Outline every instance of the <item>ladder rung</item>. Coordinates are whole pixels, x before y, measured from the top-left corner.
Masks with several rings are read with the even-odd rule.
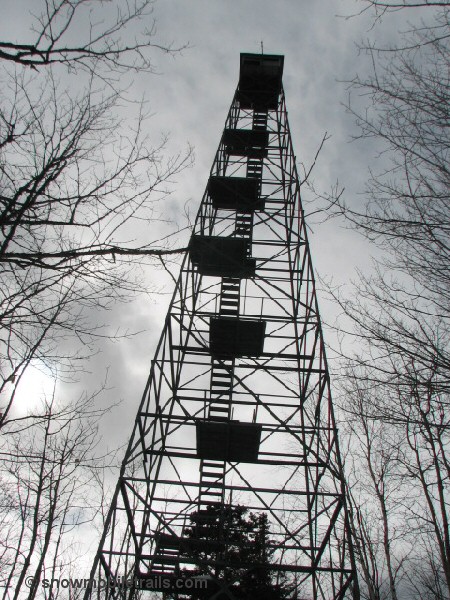
[[[216,478],[221,476],[221,473],[223,474],[223,468],[221,472],[222,473],[207,472],[205,471],[202,472],[202,479],[205,477],[209,477]]]
[[[212,477],[208,478],[201,477],[200,485],[209,489],[214,488],[215,492],[223,486],[223,482],[220,480],[223,480],[223,474],[219,476],[217,476],[213,478]]]
[[[225,463],[221,462],[217,464],[207,463],[204,462],[202,466],[203,472],[206,468],[211,474],[215,468],[216,472],[216,476],[221,476],[222,473],[223,475],[224,469],[224,464]]]
[[[212,379],[219,378],[229,378],[231,377],[231,373],[225,372],[219,373],[214,369],[212,373]]]
[[[213,462],[209,461],[203,461],[202,465],[204,466],[202,467],[211,468],[222,469],[224,468],[223,463],[222,461]]]
[[[201,479],[200,484],[201,488],[206,492],[207,491],[214,495],[221,495],[222,490],[224,485],[223,480],[223,476],[219,478],[221,479],[211,480],[212,481]]]

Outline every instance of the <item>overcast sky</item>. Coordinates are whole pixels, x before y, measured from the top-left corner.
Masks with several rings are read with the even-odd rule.
[[[366,143],[349,143],[355,131],[353,119],[343,108],[348,94],[345,82],[368,67],[366,59],[358,54],[356,43],[369,37],[380,43],[393,39],[404,15],[390,18],[373,30],[369,14],[347,18],[361,9],[362,4],[355,0],[334,1],[330,0],[159,0],[155,5],[154,16],[157,22],[157,41],[190,46],[175,58],[155,52],[157,75],[135,76],[130,95],[137,99],[145,94],[154,115],[149,124],[149,133],[157,142],[163,132],[171,132],[169,151],[176,152],[191,144],[195,151],[195,165],[177,178],[171,196],[161,211],[181,226],[185,226],[183,206],[189,201],[191,215],[195,214],[203,194],[227,113],[238,81],[240,52],[261,52],[261,41],[266,53],[285,54],[284,84],[293,140],[298,162],[308,164],[312,161],[325,131],[331,136],[322,152],[313,176],[317,188],[326,192],[338,180],[345,189],[345,198],[352,203],[362,202],[362,194],[369,165],[373,165],[375,149]],[[128,340],[101,346],[100,352],[90,363],[89,372],[74,386],[66,387],[66,393],[75,394],[86,388],[92,389],[108,375],[109,392],[104,396],[105,404],[122,401],[106,424],[117,440],[124,441],[130,433],[172,290],[171,284],[156,271],[149,274],[149,288],[165,284],[164,294],[138,299],[131,305],[120,305],[101,319],[116,329],[144,332]],[[367,269],[369,264],[369,248],[358,236],[342,228],[342,223],[334,221],[314,225],[310,239],[316,271],[322,276],[338,283],[348,283],[353,276],[355,267]],[[19,42],[28,28],[27,15],[31,8],[38,13],[36,0],[4,0],[1,37],[10,39],[13,32]],[[34,372],[25,383],[22,392],[23,406],[36,397],[42,383]],[[326,320],[334,318],[324,298],[319,298]],[[159,230],[147,232],[150,239],[159,237]],[[185,244],[188,233],[178,241]],[[305,190],[305,200],[312,196]]]

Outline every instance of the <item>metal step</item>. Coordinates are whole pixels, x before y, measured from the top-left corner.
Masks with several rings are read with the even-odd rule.
[[[211,492],[215,494],[221,494],[223,486],[223,481],[222,477],[218,478],[219,477],[207,478],[202,476],[200,483],[202,487],[207,488],[203,491]]]
[[[236,216],[236,223],[238,224],[247,225],[251,225],[252,223],[252,216],[248,214],[238,213]]]
[[[262,160],[260,159],[249,158],[247,162],[247,175],[248,177],[255,176],[260,176],[262,172],[263,166]]]
[[[225,413],[229,413],[229,408],[227,407],[211,406],[210,409],[210,415],[211,417],[211,412]]]
[[[250,178],[261,180],[262,175],[263,165],[262,159],[248,158],[247,163],[247,177]]]
[[[221,395],[225,391],[229,390],[230,388],[230,382],[226,382],[218,383],[213,382],[212,384],[211,391],[220,393]]]
[[[223,305],[234,305],[238,303],[239,299],[239,295],[233,295],[227,294],[227,296],[223,297],[221,300],[221,301]]]
[[[240,236],[243,237],[249,238],[251,236],[252,230],[252,223],[244,222],[237,222],[236,224],[236,228],[235,233]]]
[[[214,371],[214,378],[221,378],[226,379],[230,378],[231,374],[226,370],[220,371],[219,370],[216,365],[216,367]]]
[[[217,507],[221,505],[223,499],[224,487],[225,464],[220,461],[202,460],[200,464],[200,491],[199,498],[200,508],[199,513],[202,513],[201,509],[207,506],[213,506]],[[206,509],[203,513],[208,514]]]
[[[223,486],[217,487],[213,490],[210,489],[208,482],[201,483],[202,488],[201,495],[206,498],[208,502],[212,501],[216,502],[220,502],[223,495]]]
[[[255,110],[253,116],[253,125],[252,129],[255,130],[265,130],[267,129],[267,125],[268,115],[267,111],[259,111]]]
[[[222,468],[220,472],[208,471],[203,470],[202,473],[202,477],[212,477],[216,479],[221,475],[223,475],[223,470]],[[206,467],[205,468],[206,470]]]
[[[220,400],[227,399],[229,403],[229,401],[231,392],[231,382],[226,386],[228,387],[221,386],[223,387],[217,387],[211,388],[211,392],[212,396],[211,399],[214,403],[216,400]],[[213,397],[218,395],[218,398]]]
[[[240,292],[240,279],[224,278],[221,285],[219,315],[237,316],[239,314]]]
[[[231,384],[231,379],[230,377],[222,379],[218,379],[214,378],[216,377],[215,375],[211,382],[211,389],[216,387],[220,389],[220,391],[223,391],[223,388],[229,388]]]
[[[223,462],[219,461],[202,460],[202,467],[212,468],[217,470],[217,471],[221,470],[223,473],[224,467]]]

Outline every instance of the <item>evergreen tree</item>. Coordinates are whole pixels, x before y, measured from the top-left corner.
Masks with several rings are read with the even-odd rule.
[[[217,593],[220,584],[227,591],[215,596],[218,600],[230,600],[230,596],[240,600],[255,598],[263,600],[281,600],[288,597],[288,589],[284,580],[275,581],[274,571],[271,567],[274,549],[270,539],[270,526],[266,513],[251,513],[245,506],[228,506],[218,507],[211,506],[204,510],[193,512],[190,516],[191,525],[184,532],[186,540],[182,547],[184,555],[196,565],[194,570],[189,569],[189,576],[202,575],[212,577],[212,585]],[[195,595],[183,596],[187,599],[210,597],[212,589],[210,584],[207,591],[198,590]],[[215,580],[218,586],[213,586]]]

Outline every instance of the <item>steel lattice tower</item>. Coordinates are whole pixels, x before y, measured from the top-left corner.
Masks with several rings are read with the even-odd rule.
[[[282,84],[283,56],[242,54],[238,87],[233,100],[155,356],[93,570],[93,575],[119,582],[105,596],[117,598],[133,598],[137,588],[118,585],[126,578],[140,577],[137,587],[163,590],[162,582],[197,569],[200,555],[202,569],[217,579],[227,566],[227,531],[214,540],[194,533],[215,524],[218,532],[224,512],[237,504],[267,515],[270,526],[271,572],[274,579],[281,575],[294,586],[288,597],[307,600],[356,597],[350,536],[344,501],[344,486],[316,291]],[[230,586],[221,595],[216,588],[201,598],[239,598],[239,587]]]

